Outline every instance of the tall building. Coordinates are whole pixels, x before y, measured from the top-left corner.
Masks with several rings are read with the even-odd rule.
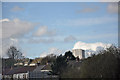
[[[75,57],[79,56],[80,59],[84,59],[85,57],[85,50],[79,49],[73,49],[72,52]]]

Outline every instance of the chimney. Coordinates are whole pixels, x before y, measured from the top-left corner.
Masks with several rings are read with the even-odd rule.
[[[40,66],[40,63],[37,63],[37,66]]]

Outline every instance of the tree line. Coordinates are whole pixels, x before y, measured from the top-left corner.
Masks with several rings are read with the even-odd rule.
[[[54,72],[60,75],[61,78],[120,78],[120,68],[119,70],[120,66],[120,48],[114,47],[116,46],[112,46],[108,48],[107,48],[104,50],[99,51],[97,55],[95,55],[95,54],[90,57],[89,57],[85,59],[84,59],[79,63],[77,64],[81,64],[79,66],[75,66],[73,67],[69,66],[69,63],[67,63],[65,56],[66,55],[62,56],[63,55],[58,56],[56,60],[52,66],[53,72]]]
[[[46,65],[45,64],[49,63],[51,64],[52,74],[55,75],[59,75],[60,78],[120,78],[120,48],[117,47],[112,45],[111,47],[105,49],[98,52],[98,54],[95,54],[89,57],[82,60],[79,61],[81,62],[76,62],[76,57],[74,57],[73,53],[70,51],[65,52],[65,53],[63,56],[62,54],[58,56],[57,56],[53,54],[48,55],[45,57],[41,58],[37,58],[33,60],[28,59],[30,58],[25,58],[19,50],[15,47],[11,47],[8,49],[8,53],[7,53],[9,57],[9,58],[6,62],[5,60],[2,61],[4,64],[4,61],[5,61],[5,64],[3,65],[8,66],[14,66],[14,63],[18,62],[22,62],[26,61],[23,59],[26,59],[28,61],[32,62],[32,61],[36,63],[40,61],[41,66],[42,65]],[[70,61],[74,62],[72,63],[74,64],[70,65]]]

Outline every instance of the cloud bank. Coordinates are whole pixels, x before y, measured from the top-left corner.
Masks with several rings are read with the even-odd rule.
[[[113,3],[109,3],[107,7],[107,11],[110,13],[118,13],[118,3],[114,2]]]
[[[90,7],[90,6],[86,8],[81,9],[83,10],[78,10],[77,13],[90,13],[98,11],[100,9],[97,7]]]
[[[30,22],[20,20],[16,18],[16,19],[11,20],[7,19],[5,19],[1,20],[2,26],[3,27],[0,27],[2,30],[2,36],[0,36],[0,38],[4,38],[17,37],[22,36],[27,33],[34,28],[35,24],[34,24]]]
[[[78,39],[75,38],[77,37],[75,37],[71,35],[69,36],[64,38],[64,42],[72,42]]]
[[[38,29],[34,34],[33,32],[33,36],[41,37],[42,36],[49,36],[47,37],[53,36],[57,33],[56,32],[55,30],[49,30],[47,26],[42,26],[38,28]]]
[[[48,44],[49,43],[53,43],[54,41],[54,39],[50,38],[45,38],[33,39],[34,38],[30,39],[29,38],[28,43],[37,43],[35,44],[41,43]]]
[[[118,21],[117,18],[113,17],[103,16],[101,17],[87,18],[73,19],[69,19],[61,21],[57,22],[59,23],[53,24],[54,25],[67,26],[71,26],[76,27],[76,26],[80,27],[87,26],[93,26],[94,27],[96,25],[105,24],[112,23]]]
[[[16,6],[14,7],[10,10],[14,12],[19,11],[23,11],[25,9],[18,6]]]
[[[57,48],[53,48],[55,47],[51,48],[47,51],[49,52],[44,52],[40,54],[40,57],[44,57],[50,54],[54,54],[58,56],[59,55],[64,53],[64,51]]]
[[[11,47],[9,46],[13,46],[13,45],[18,48],[19,48],[18,43],[19,42],[18,39],[13,38],[9,38],[7,39],[2,39],[2,44],[0,44],[1,45],[2,45],[0,48],[0,50],[2,50],[2,52],[0,52],[0,55],[3,57],[7,57],[6,52],[7,54],[7,50]]]
[[[76,42],[73,48],[73,49],[77,49],[90,50],[97,51],[99,47],[107,48],[108,47],[112,45],[110,44],[103,43],[101,42],[91,43],[87,43],[79,41],[77,43]]]
[[[2,51],[1,50],[0,55],[2,55],[2,57],[7,56],[6,53],[7,50],[10,46],[14,46],[19,47],[18,42],[19,44],[19,40],[18,37],[22,37],[27,33],[29,33],[32,29],[33,31],[33,29],[36,24],[34,24],[30,22],[26,21],[22,21],[22,20],[15,18],[17,19],[10,20],[6,18],[7,19],[4,19],[0,20],[0,25],[2,24],[2,26],[0,26],[0,28],[1,35],[0,36],[2,44],[1,42],[0,44],[3,46],[0,46],[0,48]]]

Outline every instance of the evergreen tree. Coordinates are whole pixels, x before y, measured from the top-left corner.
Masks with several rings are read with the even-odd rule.
[[[66,58],[70,60],[75,60],[76,59],[72,53],[71,51],[69,51],[65,52],[65,56],[64,54],[65,58]]]
[[[52,67],[52,70],[54,74],[59,74],[60,75],[64,70],[67,66],[67,64],[65,56],[59,55],[61,56],[58,56],[51,67]]]

